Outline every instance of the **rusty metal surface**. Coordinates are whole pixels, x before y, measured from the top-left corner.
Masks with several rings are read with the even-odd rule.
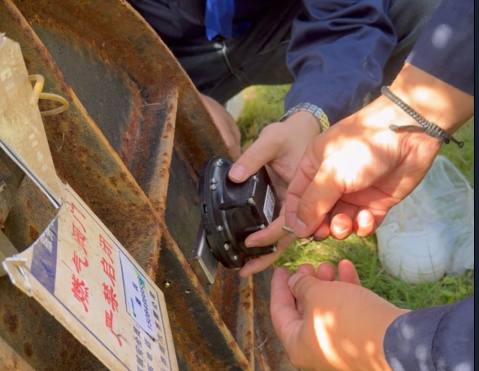
[[[34,371],[23,359],[23,358],[18,355],[1,337],[0,339],[0,370],[5,371]]]
[[[67,331],[38,303],[24,294],[11,283],[8,276],[0,277],[0,337],[26,362],[37,371],[62,370],[85,370],[104,371],[105,367],[80,343]],[[42,191],[27,178],[25,178],[19,189],[15,204],[12,208],[5,224],[6,235],[17,248],[22,251],[35,241],[51,220],[55,214],[55,210]]]
[[[18,189],[24,177],[23,171],[0,149],[0,229],[4,228],[4,222],[8,215],[10,209],[12,205]]]
[[[44,91],[60,94],[68,100],[71,109],[59,115],[44,118],[44,123],[56,170],[63,181],[68,182],[156,282],[165,294],[180,370],[290,370],[285,354],[271,341],[257,350],[259,335],[272,330],[268,323],[269,279],[253,287],[253,279],[240,280],[236,272],[224,270],[214,288],[202,287],[187,262],[200,220],[196,196],[197,175],[203,162],[213,155],[226,154],[226,148],[191,82],[169,51],[149,26],[125,1],[87,0],[68,2],[61,0],[0,0],[0,31],[6,32],[8,37],[20,43],[29,73],[42,74],[46,80]],[[0,281],[0,336],[20,356],[37,370],[102,370],[103,366],[77,341],[37,304],[20,293],[3,277]],[[27,248],[40,234],[55,214],[45,197],[26,179],[5,222],[5,234],[20,251]]]

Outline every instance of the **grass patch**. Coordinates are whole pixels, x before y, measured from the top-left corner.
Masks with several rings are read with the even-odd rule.
[[[364,238],[353,235],[342,242],[331,238],[321,242],[309,242],[305,240],[299,240],[284,253],[276,262],[277,266],[283,265],[294,271],[299,265],[309,263],[316,267],[322,262],[328,261],[336,265],[341,259],[349,259],[355,264],[363,286],[370,289],[399,307],[411,309],[416,309],[451,303],[465,298],[474,294],[474,271],[468,271],[464,276],[447,276],[436,282],[426,282],[418,284],[409,284],[389,275],[382,267],[379,261],[375,236]],[[242,93],[246,102],[244,110],[238,122],[242,135],[242,145],[244,150],[257,138],[262,128],[268,124],[279,120],[283,113],[284,97],[289,88],[288,84],[278,86],[257,86],[248,88]],[[466,142],[461,150],[454,144],[442,146],[440,153],[450,159],[464,174],[472,186],[474,186],[474,119],[472,119],[455,134],[456,139]]]

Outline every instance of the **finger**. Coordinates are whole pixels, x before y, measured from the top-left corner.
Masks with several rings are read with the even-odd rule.
[[[315,277],[315,270],[312,264],[302,264],[297,268],[296,273],[298,274]],[[296,308],[299,314],[303,315],[304,313],[304,308],[301,302],[297,301],[296,302]]]
[[[328,263],[329,262],[324,262],[319,265],[317,269],[316,276],[319,280],[326,281],[334,281],[335,279],[335,270],[332,264]]]
[[[290,289],[297,301],[301,302],[304,306],[308,299],[314,297],[313,290],[315,293],[315,288],[321,281],[314,277],[306,275],[295,273],[290,277],[288,281],[288,285]]]
[[[315,270],[312,264],[302,264],[297,268],[296,273],[303,275],[315,276]]]
[[[245,239],[245,246],[248,247],[266,246],[274,244],[278,241],[287,236],[289,234],[281,228],[284,224],[284,216],[279,216],[274,220],[265,228],[251,234]]]
[[[327,214],[325,218],[323,221],[316,231],[314,232],[313,236],[314,240],[318,241],[322,241],[328,237],[329,237],[330,233],[329,218]]]
[[[295,233],[298,237],[309,237],[319,227],[325,216],[331,209],[337,201],[341,195],[341,189],[328,172],[323,169],[319,168],[316,174],[311,173],[313,168],[309,163],[302,160],[288,188],[286,199],[286,221],[288,226],[292,226]]]
[[[246,263],[239,271],[240,276],[244,278],[256,273],[260,272],[268,267],[275,262],[294,241],[296,238],[289,234],[279,241],[276,245],[277,250],[274,252],[266,255],[262,255],[251,260]]]
[[[286,268],[280,267],[274,271],[271,283],[271,296],[270,307],[272,323],[276,333],[281,342],[288,348],[289,339],[291,340],[289,335],[294,331],[292,330],[301,324],[301,315],[296,311],[295,299],[290,290],[288,285],[289,273]]]
[[[276,158],[279,147],[274,145],[272,145],[274,132],[273,131],[269,131],[263,135],[260,135],[258,139],[241,155],[231,168],[228,174],[230,180],[236,183],[241,183],[257,172],[258,170],[269,162]]]
[[[347,260],[341,260],[338,265],[338,269],[339,281],[344,282],[345,282],[357,285],[361,285],[358,273],[354,265],[351,261]]]
[[[350,216],[342,213],[333,216],[330,225],[330,232],[333,237],[339,240],[342,240],[348,237],[352,233],[353,229],[353,224],[352,220]]]
[[[353,221],[353,230],[357,235],[361,237],[365,237],[371,235],[377,229],[376,219],[374,215],[370,210],[366,209],[361,209]],[[384,218],[378,218],[381,220]]]
[[[375,220],[375,216],[370,209],[362,208],[357,206],[344,201],[345,200],[339,200],[331,214],[333,216],[330,227],[331,229],[331,235],[335,238],[341,240],[346,238],[354,231],[358,236],[365,237],[373,233],[377,227]],[[358,199],[353,201],[358,202]]]

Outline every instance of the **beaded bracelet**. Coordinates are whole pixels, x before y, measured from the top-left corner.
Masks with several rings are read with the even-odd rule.
[[[464,146],[464,142],[460,142],[456,140],[453,136],[446,132],[445,132],[439,127],[433,123],[426,120],[421,116],[414,110],[399,98],[390,91],[388,86],[383,86],[381,89],[381,93],[388,98],[402,109],[417,121],[421,125],[420,127],[412,125],[396,126],[398,125],[390,125],[389,127],[392,131],[401,130],[418,131],[422,131],[426,134],[433,137],[438,139],[445,144],[449,144],[451,141],[457,144],[460,149]]]

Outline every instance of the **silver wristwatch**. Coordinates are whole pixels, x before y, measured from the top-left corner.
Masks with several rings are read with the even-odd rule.
[[[280,121],[281,122],[286,120],[294,114],[302,111],[311,113],[317,119],[320,126],[320,132],[324,131],[330,127],[329,119],[322,109],[315,105],[308,103],[301,103],[289,109],[283,116]]]

